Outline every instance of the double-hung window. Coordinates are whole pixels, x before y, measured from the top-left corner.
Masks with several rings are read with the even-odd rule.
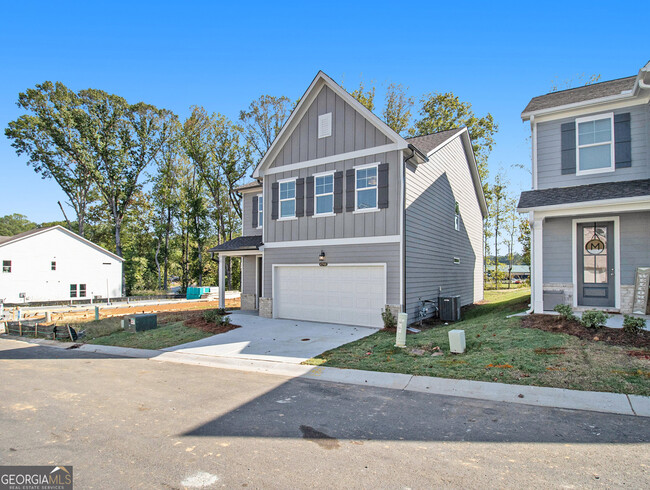
[[[11,273],[12,269],[12,265],[11,260],[3,260],[2,268],[2,272],[5,273]]]
[[[70,284],[70,298],[76,298],[77,296],[77,285],[75,284]]]
[[[279,181],[279,190],[280,212],[280,219],[295,218],[296,202],[296,183],[295,178],[291,180],[283,181]]]
[[[260,229],[263,227],[263,196],[264,195],[260,194],[256,197],[258,197],[257,205],[258,207],[258,223],[257,228]]]
[[[79,297],[86,297],[86,284],[79,284]]]
[[[577,153],[576,157],[577,163],[577,175],[614,171],[614,150],[613,137],[614,133],[613,118],[612,114],[605,115],[601,115],[578,118],[576,122]]]
[[[315,190],[314,194],[315,198],[315,209],[314,216],[323,215],[329,215],[333,214],[334,188],[334,176],[333,172],[328,174],[314,175],[314,182]]]
[[[376,163],[372,165],[355,168],[356,174],[356,203],[355,210],[360,211],[374,210],[378,209],[377,197],[378,191],[378,167]]]

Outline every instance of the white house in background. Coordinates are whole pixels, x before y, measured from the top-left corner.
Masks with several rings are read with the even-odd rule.
[[[0,237],[0,260],[2,267],[0,274],[0,301],[7,303],[15,303],[70,300],[77,301],[95,298],[122,297],[122,277],[123,259],[99,246],[58,225],[52,227],[35,229],[9,237]]]

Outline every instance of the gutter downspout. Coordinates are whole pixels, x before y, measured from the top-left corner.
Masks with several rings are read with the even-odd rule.
[[[405,182],[406,176],[406,165],[408,160],[414,156],[415,152],[410,158],[404,158],[402,169],[402,180],[401,184],[402,190],[402,256],[402,291],[403,303],[401,306],[401,311],[406,314],[406,294],[407,290],[406,283],[406,191],[406,186]]]

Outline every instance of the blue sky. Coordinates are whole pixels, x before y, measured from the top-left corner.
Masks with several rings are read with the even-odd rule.
[[[143,101],[169,109],[186,118],[193,104],[235,119],[240,111],[261,94],[286,95],[294,99],[301,95],[320,68],[351,91],[362,80],[378,84],[378,98],[383,99],[383,87],[392,82],[404,84],[417,99],[424,93],[451,91],[472,105],[478,116],[491,111],[499,125],[495,148],[489,160],[492,174],[504,168],[514,194],[530,186],[530,173],[511,167],[519,162],[529,165],[528,126],[520,121],[520,113],[532,96],[548,92],[554,80],[561,81],[599,72],[604,80],[633,75],[650,57],[645,15],[636,15],[612,2],[519,2],[495,4],[462,2],[452,5],[435,2],[210,2],[158,2],[3,2],[0,24],[0,127],[0,165],[1,171],[0,214],[21,213],[38,222],[63,219],[56,201],[66,198],[53,181],[43,180],[15,154],[3,132],[8,122],[21,114],[15,104],[19,92],[46,80],[61,81],[72,89],[97,88],[123,96],[130,102]]]

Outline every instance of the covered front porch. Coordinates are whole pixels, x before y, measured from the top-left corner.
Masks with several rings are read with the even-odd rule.
[[[241,311],[254,311],[259,310],[259,300],[262,296],[263,258],[263,245],[261,236],[242,236],[230,240],[208,250],[213,258],[218,257],[219,306],[225,307],[226,257],[235,257],[241,259]]]
[[[642,315],[648,315],[648,276],[650,272],[650,202],[611,203],[589,202],[560,207],[546,206],[528,210],[531,226],[531,253],[532,265],[531,296],[532,308],[535,313],[549,312],[558,304],[569,304],[578,312],[594,309],[615,313]],[[611,321],[622,320],[622,315],[615,315]]]

